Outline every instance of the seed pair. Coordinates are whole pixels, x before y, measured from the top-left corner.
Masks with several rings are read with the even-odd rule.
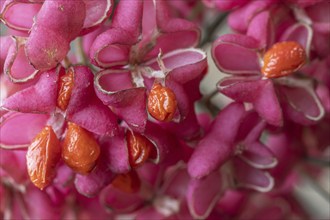
[[[60,142],[51,126],[46,126],[34,139],[28,149],[26,157],[27,159],[27,165],[28,173],[32,182],[39,188],[42,189],[51,183],[56,173],[56,166],[62,157],[65,163],[76,172],[83,174],[87,174],[92,171],[100,154],[100,148],[93,136],[89,132],[77,125],[71,122],[68,122],[68,127],[66,135],[62,143],[62,149]]]

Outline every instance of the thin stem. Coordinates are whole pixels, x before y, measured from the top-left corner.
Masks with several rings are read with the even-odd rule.
[[[23,194],[20,192],[19,191],[16,195],[20,208],[22,217],[26,220],[31,219],[29,216],[27,209],[27,206],[26,206]]]
[[[69,68],[67,67],[71,66],[71,62],[67,56],[63,59],[63,64],[65,68]]]
[[[12,212],[13,200],[12,202],[13,197],[13,193],[11,188],[9,187],[11,186],[6,186],[6,184],[3,185],[4,189],[4,193],[5,197],[4,202],[4,209],[3,214],[4,220],[7,220],[12,219]]]
[[[219,93],[218,90],[214,90],[209,94],[205,95],[202,99],[202,101],[206,103],[210,102],[213,97]]]
[[[88,60],[86,55],[83,49],[83,44],[82,39],[80,36],[75,42],[76,43],[75,45],[77,50],[77,54],[76,54],[79,59],[79,62],[83,63],[84,65],[88,65]]]
[[[310,157],[307,157],[304,159],[308,162],[319,166],[330,167],[330,160],[325,159],[321,158]]]
[[[198,1],[195,6],[191,11],[187,18],[190,20],[192,20],[192,21],[196,19],[201,13],[202,12],[204,11],[204,3],[203,5],[202,1]]]
[[[91,64],[83,48],[83,42],[81,37],[80,37],[76,39],[75,43],[76,51],[76,55],[78,58],[78,62],[83,64],[84,65],[88,66],[91,70],[95,73],[99,71],[95,66]]]
[[[214,34],[217,29],[223,22],[226,18],[228,14],[229,13],[220,13],[216,18],[205,30],[206,35],[205,36],[203,40],[201,41],[200,46],[201,47],[205,45],[207,43],[212,40]]]

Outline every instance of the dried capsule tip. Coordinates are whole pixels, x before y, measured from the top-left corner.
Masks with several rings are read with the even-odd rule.
[[[61,152],[60,143],[58,139],[51,126],[47,126],[39,133],[38,133],[28,148],[26,156],[27,160],[27,168],[29,176],[33,184],[42,190],[51,183],[56,173],[56,165],[60,159]]]
[[[74,85],[74,74],[72,70],[70,68],[66,73],[66,74],[60,77],[59,85],[59,89],[57,101],[57,105],[61,110],[65,111],[69,103]]]
[[[149,94],[148,99],[148,103],[147,107],[149,112],[151,116],[160,121],[170,121],[173,119],[175,112],[177,108],[177,102],[176,97],[174,93],[170,88],[162,86],[160,83],[155,83],[152,88]]]
[[[68,121],[68,127],[66,135],[63,142],[62,151],[62,157],[66,164],[70,167],[76,172],[83,174],[87,174],[92,171],[96,164],[97,159],[99,158],[100,152],[100,146],[94,138],[91,133],[90,133],[76,124]]]
[[[124,192],[129,193],[134,193],[139,191],[141,186],[141,182],[139,177],[135,170],[132,170],[128,173],[124,174],[120,174],[111,182],[112,186]]]
[[[127,132],[126,137],[129,154],[129,158],[130,164],[133,168],[143,165],[146,160],[149,159],[151,152],[154,148],[153,144],[145,137],[137,133],[131,132]]]
[[[300,68],[306,63],[307,57],[306,53],[303,47],[299,43],[289,41],[291,42],[280,42],[273,45],[265,54],[263,60],[264,64],[261,71],[266,77],[271,78],[276,78],[289,75],[296,71]]]

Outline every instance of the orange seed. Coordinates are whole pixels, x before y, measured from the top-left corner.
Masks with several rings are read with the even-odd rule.
[[[131,132],[127,132],[126,137],[129,154],[129,158],[130,164],[133,168],[135,168],[144,164],[144,162],[148,159],[151,152],[154,148],[154,145],[145,137],[137,133]]]
[[[141,182],[139,177],[135,170],[132,170],[128,173],[124,174],[120,174],[111,182],[112,186],[124,192],[129,193],[133,193],[138,192],[141,186]]]
[[[63,142],[62,151],[62,157],[66,164],[76,172],[83,174],[87,174],[92,171],[96,164],[97,159],[99,158],[100,152],[100,147],[99,145],[92,135],[92,134],[87,131],[74,123],[68,121],[68,127],[67,132],[65,138]]]
[[[307,57],[304,48],[296,42],[290,41],[288,42],[280,42],[273,45],[265,54],[263,59],[264,63],[261,71],[266,77],[271,78],[276,78],[288,75],[296,71],[304,65],[306,61]]]
[[[61,110],[65,111],[69,103],[74,85],[74,75],[71,69],[69,69],[66,73],[66,74],[60,77],[59,88],[58,96],[57,101],[57,105]]]
[[[177,107],[177,103],[175,94],[174,93],[170,88],[162,86],[160,83],[155,83],[152,88],[148,97],[148,103],[147,107],[149,112],[151,116],[160,121],[171,121],[173,118]]]
[[[42,190],[51,183],[56,174],[55,169],[56,165],[60,159],[61,153],[60,143],[58,139],[51,126],[47,126],[39,133],[38,133],[28,148],[26,156],[27,162],[27,168],[29,176],[33,184]]]

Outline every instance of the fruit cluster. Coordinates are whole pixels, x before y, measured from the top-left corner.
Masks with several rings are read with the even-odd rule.
[[[324,165],[329,166],[330,98],[330,3],[326,0],[202,0],[9,0],[0,2],[0,17],[3,27],[0,40],[1,107],[0,112],[0,217],[6,219],[240,219],[309,219],[309,213],[301,207],[295,196],[294,189],[304,176],[318,180],[323,175]],[[222,108],[200,93],[201,80],[209,73],[208,55],[222,73],[229,74],[214,85],[214,94],[220,93],[231,100]],[[215,38],[215,30],[226,17],[232,32]],[[202,49],[206,44],[212,47],[209,55]],[[203,108],[210,111],[196,111],[196,103]]]

